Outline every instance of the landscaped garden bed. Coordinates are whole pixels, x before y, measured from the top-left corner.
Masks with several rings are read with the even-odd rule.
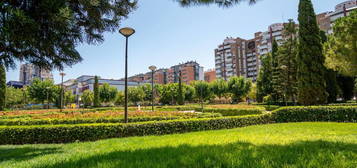
[[[0,126],[0,144],[13,144],[36,143],[64,143],[78,141],[90,141],[109,138],[134,136],[157,135],[198,131],[218,129],[222,129],[242,127],[251,125],[266,124],[281,122],[293,122],[316,121],[347,122],[357,122],[357,106],[314,106],[312,107],[287,107],[279,109],[271,113],[243,116],[233,116],[217,117],[216,115],[206,118],[199,119],[197,116],[186,119],[182,119],[172,118],[171,120],[161,121],[136,122],[127,124],[121,123],[109,123],[103,122],[95,124],[84,124],[80,122],[73,124],[68,124],[58,123],[59,125],[49,125],[46,123],[39,123],[44,125],[20,124],[26,126]],[[196,113],[176,112],[172,114],[187,115],[197,114]],[[160,114],[163,112],[143,112],[146,113],[154,114],[158,113]],[[198,116],[207,113],[198,113]]]

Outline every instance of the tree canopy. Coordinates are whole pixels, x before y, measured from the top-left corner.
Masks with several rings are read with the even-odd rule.
[[[333,33],[328,39],[324,46],[324,53],[326,57],[325,65],[330,68],[343,74],[349,76],[357,76],[357,18],[357,10],[351,12],[349,16],[338,19],[335,23],[333,27]]]
[[[61,0],[4,0],[0,2],[0,64],[2,64],[7,68],[15,68],[15,61],[27,61],[44,68],[50,69],[53,68],[63,69],[65,65],[70,66],[81,61],[82,58],[75,47],[81,43],[95,44],[103,42],[103,32],[113,32],[118,30],[120,21],[128,15],[136,6],[136,1],[120,0],[113,1],[109,0],[83,0],[79,1]]]

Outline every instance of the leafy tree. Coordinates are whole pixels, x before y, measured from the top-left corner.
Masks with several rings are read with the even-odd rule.
[[[54,81],[48,80],[42,81],[38,79],[34,79],[32,83],[28,88],[28,90],[30,98],[31,98],[37,102],[44,104],[47,100],[48,97],[48,101],[47,103],[55,102],[58,97],[59,89],[59,87],[55,86],[53,82]]]
[[[328,103],[332,103],[336,101],[339,92],[339,88],[337,80],[337,75],[335,71],[328,69],[326,69],[325,80],[326,78],[326,90],[328,94],[328,95],[327,99]]]
[[[184,83],[183,87],[184,85],[185,97],[185,101],[192,102],[194,101],[195,95],[195,89],[194,87],[190,85],[185,85]]]
[[[70,104],[71,103],[75,103],[76,97],[72,92],[73,91],[66,91],[64,94],[64,105]]]
[[[107,83],[104,83],[103,85],[99,87],[99,93],[100,101],[104,103],[109,103],[114,101],[117,95],[117,90],[116,88],[111,86]]]
[[[248,94],[248,98],[252,100],[256,100],[257,99],[256,94],[257,96],[257,84],[256,83],[252,83],[251,89],[250,90]]]
[[[322,45],[320,35],[319,36],[320,31],[317,24],[316,17],[311,0],[300,0],[299,7],[299,14],[298,18],[300,26],[299,27],[299,38],[297,59],[298,69],[297,75],[298,83],[298,102],[301,104],[306,105],[323,104],[327,102],[327,98],[326,85],[324,70],[324,57],[322,53]]]
[[[226,81],[222,79],[218,79],[214,81],[211,84],[211,88],[214,94],[220,99],[225,96],[228,92],[228,85]]]
[[[118,91],[116,97],[115,101],[115,105],[123,105],[125,100],[125,96],[123,92],[122,91]]]
[[[271,53],[264,55],[260,58],[262,65],[260,69],[259,68],[259,73],[257,81],[257,100],[258,102],[262,102],[264,97],[268,95],[271,95],[272,91],[272,62]]]
[[[339,86],[340,90],[341,88],[341,93],[340,97],[342,97],[344,101],[346,101],[351,100],[353,96],[354,84],[354,79],[351,77],[340,75],[338,75],[337,78],[337,82]]]
[[[327,99],[328,103],[332,103],[336,101],[338,93],[338,89],[339,90],[336,77],[337,77],[337,73],[334,70],[328,69],[324,67],[325,69],[325,74],[326,86],[326,90],[328,94],[328,95]],[[321,30],[320,33],[321,40],[323,44],[327,42],[327,37],[325,32]]]
[[[6,108],[12,108],[17,107],[24,104],[24,94],[22,89],[17,89],[13,87],[7,87],[6,90]]]
[[[11,0],[5,0],[0,2],[0,9],[1,13],[0,20],[0,43],[1,49],[0,56],[0,62],[7,67],[14,67],[16,61],[28,61],[45,68],[57,68],[62,69],[64,65],[70,66],[82,60],[82,59],[75,47],[82,43],[95,44],[103,42],[103,36],[104,32],[114,32],[118,30],[120,21],[128,15],[136,6],[136,1],[131,2],[126,0],[115,1],[107,0],[71,1],[57,0],[25,1]]]
[[[75,103],[76,99],[76,97],[72,92],[72,91],[68,90],[70,91],[66,91],[62,94],[64,94],[63,100],[63,104],[64,106],[70,103]],[[61,100],[62,88],[60,87],[56,87],[54,95],[56,97],[55,102],[56,105],[59,109],[61,106]]]
[[[252,83],[251,81],[246,79],[242,77],[231,77],[228,82],[228,89],[232,96],[233,103],[237,103],[243,99],[243,98],[247,96],[251,88]]]
[[[82,94],[81,99],[84,104],[85,107],[91,106],[93,104],[94,98],[94,94],[93,92],[89,90],[85,90]]]
[[[152,97],[152,88],[151,84],[146,84],[139,86],[145,93],[144,101],[151,101]]]
[[[203,106],[204,102],[211,99],[212,95],[213,94],[211,89],[209,83],[208,83],[204,81],[195,81],[193,84],[193,86],[195,89],[196,96],[199,100],[201,103],[201,107],[203,112]]]
[[[162,89],[160,99],[159,101],[163,104],[175,104],[178,96],[178,84],[176,83],[169,83],[171,84],[162,85]]]
[[[94,86],[94,90],[93,88],[94,92],[94,98],[93,103],[94,107],[98,107],[100,106],[100,102],[99,87],[98,76],[95,76],[94,81],[95,79]]]
[[[141,87],[129,87],[128,90],[128,97],[129,101],[130,101],[136,105],[138,105],[138,103],[143,101],[145,97],[145,93],[142,89]]]
[[[108,0],[86,0],[78,1],[56,0],[29,0],[25,1],[13,0],[4,0],[0,2],[0,65],[5,66],[6,69],[15,68],[17,61],[24,61],[32,63],[44,69],[57,69],[62,70],[64,66],[71,66],[83,60],[76,48],[80,43],[97,44],[104,41],[103,32],[115,32],[119,29],[120,22],[123,18],[127,17],[129,13],[135,9],[136,5],[136,1],[131,2],[127,0],[114,1]],[[1,80],[6,81],[5,75],[3,75]],[[2,99],[5,95],[0,93]]]
[[[1,62],[0,63],[0,111],[4,110],[6,101],[6,75],[5,68]]]
[[[357,76],[357,42],[356,44],[357,38],[357,10],[351,12],[349,16],[338,19],[334,24],[333,29],[333,33],[328,39],[324,46],[324,53],[326,57],[325,65],[329,68],[339,72],[346,76],[350,76],[352,77]]]

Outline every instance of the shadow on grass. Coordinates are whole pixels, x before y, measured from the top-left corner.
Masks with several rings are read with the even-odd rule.
[[[224,145],[193,146],[183,145],[176,147],[169,147],[157,148],[129,151],[117,151],[101,155],[97,155],[77,160],[73,160],[52,165],[43,165],[43,167],[51,168],[68,167],[84,167],[88,168],[101,167],[111,168],[124,167],[126,168],[131,167],[177,167],[181,168],[186,167],[241,167],[248,168],[252,167],[256,168],[263,167],[349,167],[357,167],[357,144],[351,144],[339,142],[315,141],[301,141],[286,145],[254,145],[250,143],[240,142]]]
[[[35,157],[49,154],[58,153],[58,148],[41,148],[43,149],[27,147],[21,148],[9,148],[1,147],[0,150],[0,162],[6,161],[9,160],[22,161],[31,159]]]

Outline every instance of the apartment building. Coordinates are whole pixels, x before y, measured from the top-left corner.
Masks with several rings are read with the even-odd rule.
[[[19,78],[19,82],[21,82],[25,85],[30,85],[35,78],[37,78],[41,80],[53,80],[53,76],[51,71],[44,69],[29,63],[25,64],[22,64],[20,67]]]
[[[181,72],[182,82],[188,84],[196,80],[204,80],[204,76],[203,69],[197,62],[193,61],[188,62],[176,65],[173,66],[168,69],[159,69],[154,72],[154,83],[159,84],[175,83],[179,82],[179,76]],[[132,76],[128,78],[128,81],[134,82],[138,82],[147,83],[151,82],[152,74],[152,72],[148,72],[146,73],[140,74]]]
[[[328,34],[334,33],[333,32],[332,28],[334,23],[337,19],[338,19],[342,17],[348,16],[350,12],[357,9],[357,0],[349,0],[336,5],[334,11],[325,12],[317,15],[317,21],[319,26],[321,30],[323,30]]]
[[[168,83],[168,76],[167,78],[168,69],[159,69],[154,72],[154,83],[159,84],[164,84]],[[152,73],[153,72],[146,72],[148,73],[143,73],[139,74],[129,77],[128,76],[128,81],[133,82],[150,83],[151,83]]]
[[[219,45],[217,49],[215,49],[215,61],[216,77],[218,78],[222,78],[226,80],[230,77],[237,75],[237,60],[236,60],[238,56],[238,49],[240,42],[238,38],[236,39],[231,37],[227,37],[223,42],[223,43]]]
[[[214,69],[210,69],[204,72],[204,79],[206,82],[210,82],[209,83],[214,81],[215,79],[216,81],[216,71]]]
[[[168,83],[178,83],[180,75],[183,83],[189,84],[193,81],[202,80],[204,80],[204,76],[203,67],[200,66],[197,62],[193,61],[189,61],[189,62],[184,63],[173,66],[169,69],[168,69],[167,73]]]
[[[284,23],[277,23],[268,27],[268,30],[264,32],[256,32],[253,39],[248,39],[227,37],[222,44],[219,45],[217,49],[215,49],[215,59],[216,77],[221,78],[227,80],[233,76],[242,76],[256,81],[261,63],[259,57],[272,51],[272,40],[273,38],[277,41],[280,46],[285,38],[283,31],[284,31]]]

